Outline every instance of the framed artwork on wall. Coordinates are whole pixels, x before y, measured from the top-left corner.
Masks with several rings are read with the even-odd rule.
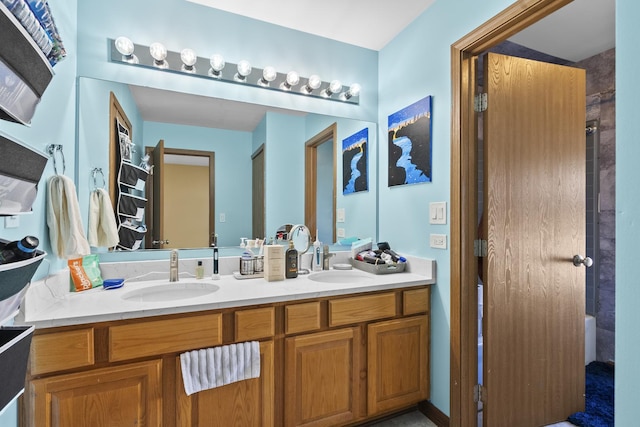
[[[393,114],[388,117],[388,187],[394,186],[427,182],[432,182],[431,151],[431,111],[432,97],[428,96]]]
[[[365,128],[360,131],[350,136],[342,141],[343,179],[343,194],[346,195],[364,191],[368,191],[368,128]]]

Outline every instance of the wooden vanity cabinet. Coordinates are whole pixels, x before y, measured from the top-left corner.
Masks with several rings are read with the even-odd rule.
[[[22,427],[134,426],[162,427],[221,426],[247,427],[300,426],[338,426],[353,425],[412,406],[429,397],[429,286],[417,286],[411,288],[270,304],[36,330],[32,343],[22,420]],[[260,341],[261,373],[259,378],[242,381],[186,396],[183,385],[179,357],[182,352],[250,340]]]

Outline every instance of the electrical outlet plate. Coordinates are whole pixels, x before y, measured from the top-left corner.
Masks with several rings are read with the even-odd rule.
[[[440,249],[446,249],[447,247],[447,235],[445,234],[430,234],[430,247]]]
[[[337,238],[344,238],[345,236],[345,229],[343,228],[337,228]]]

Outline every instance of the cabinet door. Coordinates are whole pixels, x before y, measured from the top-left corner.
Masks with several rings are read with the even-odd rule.
[[[260,342],[261,369],[259,378],[241,381],[216,388],[203,391],[187,396],[184,390],[179,356],[176,361],[177,365],[176,389],[177,399],[177,425],[184,427],[200,426],[205,427],[227,426],[242,427],[272,427],[274,423],[274,348],[273,341]]]
[[[369,415],[402,408],[416,403],[429,397],[429,343],[428,336],[429,326],[428,315],[419,316],[376,323],[368,325],[368,411]]]
[[[29,388],[29,409],[27,413],[27,425],[42,427],[79,427],[83,426],[100,427],[140,426],[155,427],[162,425],[161,369],[162,363],[158,360],[56,376],[32,381]]]
[[[360,334],[358,328],[346,328],[337,330],[286,338],[285,369],[285,426],[327,426],[342,425],[354,420],[359,416],[357,409],[359,400],[359,352]]]

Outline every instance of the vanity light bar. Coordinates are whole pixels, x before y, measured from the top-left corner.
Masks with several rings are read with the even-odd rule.
[[[351,104],[359,104],[360,85],[356,83],[350,87],[342,85],[339,92],[332,91],[332,86],[335,90],[337,80],[330,82],[322,81],[315,75],[308,78],[298,76],[296,85],[291,84],[296,80],[291,78],[291,72],[287,73],[276,72],[273,78],[273,67],[268,66],[263,69],[249,66],[249,74],[243,78],[238,76],[238,64],[224,62],[222,58],[222,69],[213,72],[210,59],[193,55],[189,55],[189,66],[184,63],[186,48],[181,52],[174,52],[166,50],[161,52],[164,59],[160,62],[151,55],[149,46],[131,43],[128,39],[119,36],[118,40],[109,39],[110,53],[110,58],[112,62],[202,78],[230,83],[246,85],[259,88],[341,102]],[[246,61],[240,61],[241,69],[247,67]],[[127,42],[123,51],[123,38]],[[189,49],[189,54],[194,52]],[[290,79],[286,80],[289,73]],[[320,81],[319,87],[316,80]]]

